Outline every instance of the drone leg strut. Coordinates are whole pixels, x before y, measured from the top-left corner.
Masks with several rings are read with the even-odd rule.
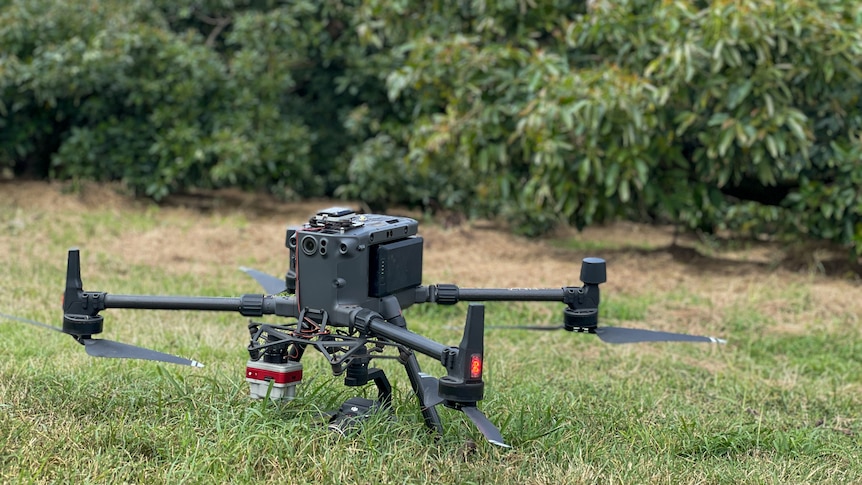
[[[382,369],[373,368],[368,371],[368,377],[372,379],[378,390],[378,401],[380,406],[388,409],[391,408],[392,394],[392,388]]]
[[[414,392],[416,394],[425,423],[428,428],[441,434],[443,433],[443,426],[438,413],[434,406],[425,406],[426,398],[421,379],[421,372],[418,360],[413,352],[405,349],[401,349],[400,360],[404,366]]]
[[[442,423],[435,407],[426,405],[427,400],[422,382],[420,365],[413,351],[399,344],[399,360],[404,366],[414,392],[417,397],[426,427],[442,435],[443,431]],[[394,296],[390,295],[381,300],[382,305],[381,314],[389,324],[395,325],[394,330],[401,330],[406,332],[407,323],[402,314],[402,310],[398,301]]]

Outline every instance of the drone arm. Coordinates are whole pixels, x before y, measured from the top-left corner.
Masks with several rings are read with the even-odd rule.
[[[442,359],[444,353],[449,347],[386,321],[378,313],[365,309],[361,309],[353,314],[354,325],[360,332],[385,338],[396,343],[415,350],[438,360]]]
[[[564,302],[567,288],[547,289],[519,288],[504,289],[498,288],[460,288],[456,285],[446,284],[431,285],[428,293],[431,301],[440,304],[454,304],[461,301],[471,301],[475,302],[488,301],[549,301]]]
[[[425,286],[420,286],[415,289],[415,303],[435,303],[441,305],[453,305],[463,301],[562,301],[562,292],[558,289],[512,289],[490,288],[461,288],[453,284],[434,284]]]
[[[280,297],[258,294],[246,294],[239,297],[158,296],[142,295],[121,295],[103,294],[104,308],[167,310],[189,310],[206,311],[237,312],[244,316],[260,316],[272,314],[287,317],[294,317],[298,316],[295,298],[291,297]]]
[[[214,311],[243,311],[242,297],[196,297],[174,296],[144,295],[124,295],[104,294],[105,308],[130,309],[169,310],[191,310]]]
[[[450,284],[438,284],[422,288],[423,301],[446,305],[451,305],[463,301],[476,302],[493,301],[512,302],[516,301],[533,302],[563,302],[571,308],[598,307],[599,284],[586,284],[580,287],[546,288],[513,288],[509,289],[493,288],[463,288]]]
[[[430,302],[446,305],[456,304],[460,301],[514,301],[561,302],[567,304],[571,308],[578,308],[584,306],[586,295],[590,295],[590,304],[598,305],[598,286],[606,281],[606,264],[604,260],[599,258],[585,258],[582,262],[580,276],[580,280],[584,283],[584,287],[542,288],[512,288],[508,289],[492,288],[463,288],[450,284],[441,284],[416,287],[415,302]]]

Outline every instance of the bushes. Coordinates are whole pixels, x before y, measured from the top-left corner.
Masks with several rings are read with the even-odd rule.
[[[280,3],[220,0],[178,7],[172,2],[80,2],[74,7],[41,0],[11,2],[0,10],[0,121],[0,165],[50,172],[59,177],[121,178],[141,193],[156,197],[190,186],[240,185],[292,196],[335,194],[365,199],[370,205],[413,204],[508,217],[521,232],[536,234],[562,222],[582,226],[619,217],[669,221],[698,229],[813,236],[845,243],[862,253],[861,139],[862,7],[837,0],[671,2],[644,0],[527,2],[467,2],[299,1]]]
[[[725,228],[761,233],[807,234],[862,248],[862,196],[855,188],[860,175],[860,66],[862,7],[830,1],[767,2],[750,0],[715,2],[700,9],[691,2],[632,1],[598,2],[588,14],[547,18],[545,23],[513,29],[526,34],[500,43],[486,30],[474,29],[471,35],[420,38],[411,44],[405,65],[389,77],[389,86],[400,102],[409,103],[419,113],[406,131],[396,127],[403,144],[430,168],[471,173],[463,182],[473,209],[513,215],[524,232],[542,231],[558,220],[583,225],[620,216],[667,220],[708,231]],[[501,14],[488,8],[475,14],[488,26]],[[420,100],[429,98],[443,102],[437,106]]]
[[[310,133],[280,102],[280,92],[289,82],[289,75],[265,77],[247,69],[249,56],[240,48],[236,64],[244,75],[235,75],[217,52],[204,45],[204,37],[192,31],[173,32],[149,2],[57,2],[45,0],[12,3],[0,12],[0,45],[4,48],[2,77],[4,139],[0,146],[0,165],[27,164],[29,170],[62,178],[120,179],[137,192],[158,198],[190,186],[244,185],[277,188],[278,180],[290,178],[308,186],[315,186],[308,159]],[[254,89],[268,82],[268,89]]]

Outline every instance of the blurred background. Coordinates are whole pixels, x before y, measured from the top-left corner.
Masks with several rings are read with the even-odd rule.
[[[616,220],[670,223],[681,229],[786,242],[825,241],[846,249],[851,261],[862,255],[862,141],[862,5],[839,0],[758,1],[571,0],[322,1],[228,0],[0,0],[0,173],[2,177],[92,181],[120,181],[128,192],[158,200],[177,193],[228,186],[273,194],[286,200],[320,197],[346,197],[379,211],[397,204],[426,211],[505,219],[519,234],[541,234],[560,225],[584,226]]]

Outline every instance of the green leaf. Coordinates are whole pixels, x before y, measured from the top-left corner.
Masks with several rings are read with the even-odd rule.
[[[807,139],[805,132],[801,125],[793,118],[788,118],[785,122],[789,127],[797,139],[803,141]]]
[[[629,181],[625,179],[621,180],[619,185],[618,190],[619,197],[621,202],[626,203],[630,200],[630,188]]]
[[[766,135],[765,140],[766,145],[768,150],[770,154],[773,158],[779,158],[779,152],[774,138],[772,134]]]
[[[750,79],[747,79],[731,88],[728,94],[727,101],[727,105],[729,109],[734,109],[742,103],[751,91],[753,84]]]
[[[587,182],[590,175],[590,164],[588,159],[581,159],[578,163],[578,176],[579,180],[582,184]]]
[[[735,136],[735,131],[733,128],[729,128],[722,131],[718,147],[718,153],[720,157],[725,157],[730,147],[734,140]]]

